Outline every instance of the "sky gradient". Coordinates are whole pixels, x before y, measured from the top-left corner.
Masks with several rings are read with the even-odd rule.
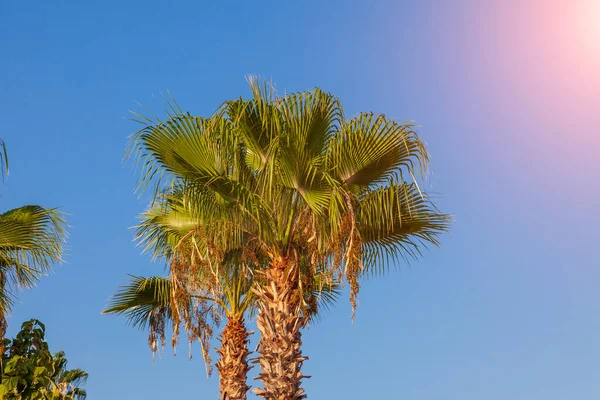
[[[164,265],[153,263],[135,247],[131,228],[149,201],[133,194],[136,180],[132,165],[123,162],[128,137],[138,126],[127,120],[128,110],[161,112],[168,89],[186,111],[207,116],[225,99],[250,95],[244,76],[251,74],[273,79],[281,91],[305,90],[317,86],[339,96],[349,117],[363,110],[384,113],[396,119],[416,121],[433,157],[428,189],[437,194],[439,207],[456,216],[451,233],[442,237],[443,245],[410,266],[402,265],[384,277],[363,282],[356,321],[350,321],[350,304],[344,299],[304,334],[305,374],[313,376],[304,385],[310,399],[529,400],[600,399],[600,305],[598,247],[600,219],[600,4],[597,0],[331,1],[278,2],[274,1],[169,2],[147,1],[0,1],[0,135],[9,147],[10,176],[0,188],[0,211],[30,203],[59,208],[69,214],[70,233],[65,263],[32,290],[22,293],[9,320],[11,337],[24,320],[34,317],[46,323],[51,350],[65,350],[71,366],[89,371],[88,399],[217,399],[218,377],[206,378],[198,346],[190,362],[184,340],[175,358],[170,348],[152,364],[146,333],[128,327],[123,318],[99,314],[118,285],[126,283],[126,273],[141,275],[162,274]]]

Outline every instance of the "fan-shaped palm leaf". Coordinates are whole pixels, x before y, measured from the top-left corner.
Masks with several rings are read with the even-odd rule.
[[[61,213],[54,209],[47,209],[39,206],[29,205],[8,211],[0,215],[0,327],[0,339],[3,338],[6,326],[6,316],[10,312],[13,298],[20,289],[29,288],[35,284],[40,276],[49,272],[53,264],[62,261],[63,240],[66,236],[65,222]]]
[[[305,398],[300,385],[302,376],[301,330],[309,321],[315,299],[304,295],[318,275],[325,283],[343,279],[349,283],[353,310],[359,288],[358,277],[367,272],[381,271],[386,254],[392,259],[418,256],[423,245],[438,244],[438,236],[448,228],[448,216],[438,211],[418,185],[418,178],[427,171],[429,156],[413,126],[396,122],[381,115],[365,113],[346,121],[339,99],[318,89],[279,97],[271,85],[251,79],[252,99],[228,101],[210,118],[193,117],[174,106],[167,122],[145,120],[145,126],[131,139],[142,170],[141,187],[156,183],[159,193],[166,189],[164,175],[183,193],[181,207],[197,218],[193,247],[205,263],[220,265],[225,254],[233,250],[243,255],[238,265],[254,273],[253,290],[259,311],[257,325],[262,334],[259,360],[264,388],[257,391],[262,398]],[[139,232],[152,244],[171,241],[144,225]],[[183,269],[171,274],[174,279],[199,279]]]
[[[54,388],[53,392],[58,398],[62,399],[85,400],[87,397],[87,392],[80,387],[87,382],[88,377],[88,373],[81,369],[67,370],[67,360],[63,351],[53,354],[54,373],[52,377],[52,385]]]

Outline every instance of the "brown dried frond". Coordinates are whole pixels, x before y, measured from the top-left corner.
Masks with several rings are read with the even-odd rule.
[[[148,344],[152,351],[152,356],[154,361],[154,356],[157,351],[164,349],[166,343],[165,334],[165,323],[167,310],[163,306],[156,311],[151,314],[149,324],[150,329],[148,339]]]
[[[210,355],[210,342],[214,334],[213,327],[219,324],[221,319],[221,309],[213,302],[221,295],[220,288],[220,269],[224,255],[221,247],[217,245],[206,229],[198,229],[188,235],[177,244],[172,256],[170,266],[172,317],[173,327],[172,345],[174,350],[178,343],[181,324],[187,333],[188,343],[193,343],[196,339],[201,343],[202,354],[209,376],[212,371],[212,363]],[[188,356],[192,357],[191,348]]]
[[[347,212],[345,218],[347,226],[344,230],[348,229],[347,234],[346,243],[344,251],[344,275],[350,286],[350,300],[352,307],[352,319],[354,319],[357,302],[357,297],[359,290],[358,276],[363,268],[362,259],[362,239],[359,231],[356,225],[355,203],[348,193],[346,194]]]

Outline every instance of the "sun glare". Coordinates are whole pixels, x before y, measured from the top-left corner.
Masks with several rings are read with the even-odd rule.
[[[580,21],[582,33],[584,36],[584,40],[589,47],[596,55],[600,55],[600,0],[585,0],[580,10]]]

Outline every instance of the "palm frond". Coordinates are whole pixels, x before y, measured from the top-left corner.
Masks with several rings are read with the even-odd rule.
[[[382,272],[393,259],[418,257],[429,244],[439,245],[438,236],[449,228],[449,216],[438,211],[426,193],[420,190],[417,179],[426,175],[429,161],[427,149],[412,125],[397,122],[382,115],[363,113],[346,121],[340,101],[334,96],[319,89],[280,96],[271,83],[250,77],[251,98],[226,101],[211,117],[203,118],[184,113],[178,106],[171,107],[166,121],[143,118],[144,127],[132,136],[132,147],[137,151],[142,187],[158,182],[167,175],[170,186],[160,185],[155,198],[158,204],[145,213],[138,228],[138,239],[156,256],[169,259],[177,248],[187,247],[190,266],[195,256],[220,268],[240,269],[248,259],[249,269],[261,271],[279,263],[305,264],[294,287],[296,298],[301,298],[314,277],[322,274],[325,281],[349,282],[353,307],[359,288],[358,280],[363,267],[370,273]],[[251,303],[251,297],[238,295],[244,291],[232,286],[219,286],[228,304],[238,304],[235,299]],[[176,274],[193,274],[187,282],[206,280],[205,272],[185,267]],[[229,263],[223,263],[224,254],[237,251],[246,255]],[[217,280],[232,282],[219,271]],[[317,309],[313,296],[305,301]],[[323,300],[326,307],[333,298],[326,295]],[[255,278],[252,285],[267,284]]]
[[[31,205],[10,210],[0,215],[0,271],[2,275],[2,282],[7,294],[3,296],[1,301],[4,311],[9,311],[11,302],[8,301],[9,297],[22,288],[30,288],[36,283],[40,276],[50,271],[54,263],[62,263],[63,243],[66,236],[65,223],[62,213],[54,209],[47,209],[39,206]]]
[[[129,284],[121,287],[112,297],[107,308],[101,312],[107,314],[111,314],[124,315],[131,325],[142,329],[146,329],[150,326],[152,318],[159,314],[165,313],[169,319],[172,314],[170,303],[171,283],[168,278],[156,276],[149,277],[131,276]]]
[[[316,88],[313,92],[303,92],[289,95],[280,100],[280,107],[282,111],[285,125],[279,136],[279,152],[280,178],[283,185],[295,189],[309,206],[318,214],[324,214],[330,201],[330,183],[325,175],[322,167],[330,140],[336,135],[342,123],[343,117],[342,106],[337,98]]]
[[[384,267],[400,258],[406,260],[410,258],[416,258],[422,255],[421,250],[429,245],[439,246],[438,236],[448,230],[451,216],[439,211],[428,198],[423,195],[416,184],[402,183],[379,188],[365,195],[360,202],[360,208],[357,219],[358,225],[365,250],[365,267],[372,272],[378,271],[374,267]]]
[[[86,383],[88,378],[88,373],[81,369],[67,370],[67,360],[63,351],[53,354],[54,373],[52,377],[52,381],[59,391],[61,396],[67,396],[74,399],[83,400],[87,397],[87,392],[79,387]]]
[[[320,322],[324,316],[323,312],[331,309],[339,299],[341,295],[341,287],[339,283],[335,281],[330,281],[326,282],[322,275],[316,275],[312,286],[311,287],[311,293],[307,293],[307,298],[312,296],[316,299],[317,305],[317,312],[312,314],[311,315],[311,321]]]
[[[332,141],[327,161],[331,173],[344,183],[351,186],[367,187],[384,183],[389,179],[404,172],[410,177],[426,171],[429,158],[426,148],[411,125],[400,124],[382,115],[376,115],[372,113],[362,113],[346,123]]]
[[[9,171],[8,157],[6,144],[5,144],[4,140],[0,139],[0,174],[3,180],[5,176],[5,174],[8,175]]]

